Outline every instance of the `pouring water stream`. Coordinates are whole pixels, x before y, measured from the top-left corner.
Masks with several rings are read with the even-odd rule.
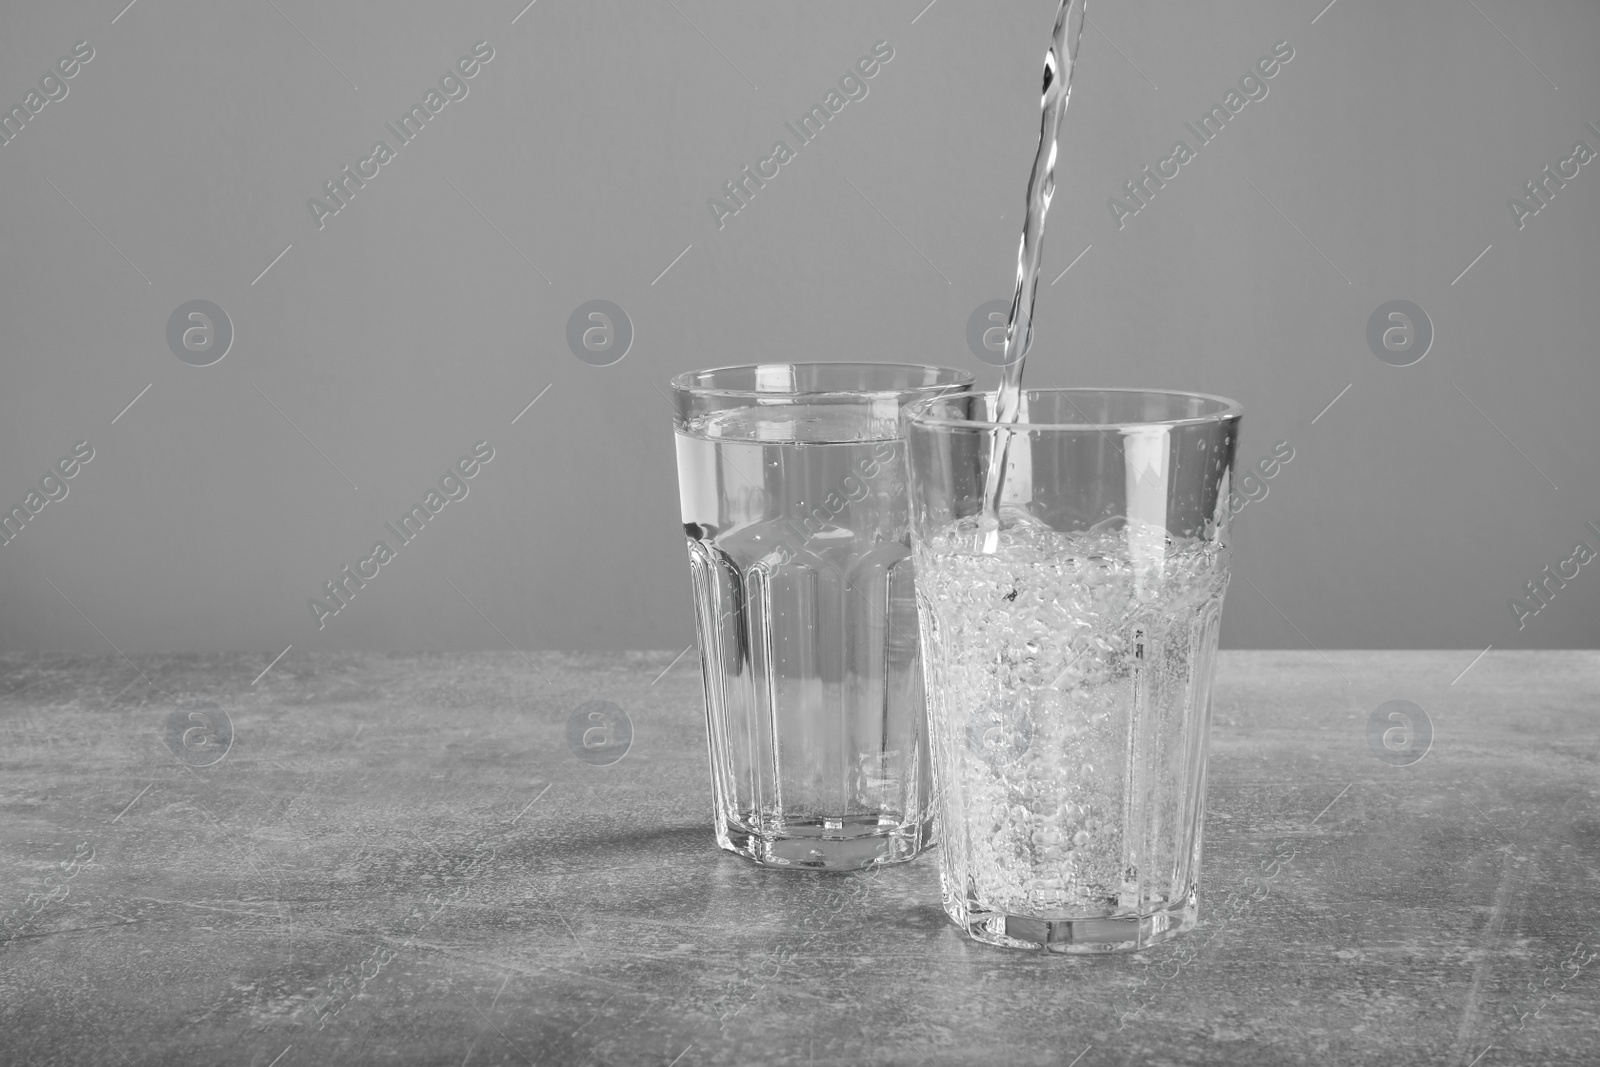
[[[1055,191],[1054,180],[1060,125],[1067,109],[1087,0],[1061,0],[1044,66],[1039,143],[1027,187],[1025,220],[1019,247],[1017,274],[1006,338],[994,421],[1002,425],[994,432],[984,494],[982,551],[989,555],[997,551],[1000,525],[999,513],[1008,453],[1014,433],[1008,426],[1020,418],[1022,376],[1026,352],[1031,341],[1033,314],[1046,216]]]

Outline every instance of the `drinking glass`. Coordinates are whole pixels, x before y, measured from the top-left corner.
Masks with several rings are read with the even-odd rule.
[[[847,870],[908,860],[931,843],[932,812],[925,711],[912,580],[900,408],[908,402],[971,386],[967,372],[929,366],[857,363],[756,364],[689,372],[672,380],[682,520],[688,541],[697,630],[702,657],[717,841],[722,847],[772,867]]]
[[[995,394],[965,391],[920,402],[905,409],[917,596],[940,811],[941,888],[945,912],[974,939],[996,945],[1071,953],[1134,950],[1190,930],[1196,921],[1211,690],[1220,617],[1229,573],[1229,494],[1241,411],[1231,400],[1198,394],[1136,390],[1040,389],[1024,391],[1021,419],[1011,430],[995,422]],[[1006,463],[996,536],[984,510],[985,477],[998,448]]]

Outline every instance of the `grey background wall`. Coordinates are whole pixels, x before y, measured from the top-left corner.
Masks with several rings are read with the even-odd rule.
[[[94,53],[0,150],[4,388],[0,392],[0,503],[12,508],[81,440],[95,455],[0,553],[0,649],[405,649],[682,647],[693,639],[664,382],[681,369],[755,360],[874,358],[981,366],[965,342],[968,315],[1009,289],[1051,4],[960,0],[784,4],[488,0],[329,4],[300,0],[73,0],[0,9],[0,103],[15,107],[80,40]],[[1600,165],[1585,165],[1520,225],[1507,200],[1600,133],[1600,8],[1589,2],[1311,0],[1186,4],[1126,0],[1091,4],[1048,241],[1031,383],[1164,386],[1227,394],[1246,405],[1245,462],[1287,441],[1295,455],[1241,513],[1224,641],[1235,647],[1594,647],[1600,636],[1600,566],[1584,566],[1521,625],[1509,602],[1583,540],[1600,549],[1599,384]],[[399,557],[319,632],[306,602],[482,440],[495,457]],[[1294,55],[1206,147],[1121,227],[1107,200],[1156,161],[1282,40]],[[569,314],[592,298],[619,304],[635,332],[625,359],[603,368],[578,360],[565,339]],[[1395,298],[1423,308],[1435,333],[1425,359],[1401,368],[1379,360],[1367,340],[1368,317]],[[196,298],[223,308],[235,334],[224,359],[203,368],[179,360],[167,339],[168,317]],[[810,145],[786,130],[880,40],[894,56]],[[480,40],[494,55],[408,145],[387,130]],[[706,201],[782,139],[797,157],[720,228]],[[307,202],[381,138],[396,154],[321,228]]]

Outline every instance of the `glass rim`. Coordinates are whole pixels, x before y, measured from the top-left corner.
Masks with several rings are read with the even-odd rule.
[[[676,393],[696,397],[724,397],[744,399],[884,397],[914,396],[932,390],[949,391],[952,386],[970,386],[975,380],[974,373],[962,369],[932,364],[847,360],[843,361],[793,361],[737,364],[686,371],[672,377],[668,386]],[[951,375],[950,380],[898,388],[868,389],[758,390],[711,386],[695,384],[694,379],[723,372],[748,371],[770,366],[848,368],[893,368],[932,371],[939,375]]]
[[[1008,423],[984,419],[939,418],[927,414],[933,404],[970,396],[995,397],[998,389],[969,389],[920,399],[906,405],[901,418],[914,426],[970,429],[992,431],[1008,428],[1017,433],[1037,431],[1080,431],[1097,432],[1154,427],[1174,427],[1212,424],[1242,417],[1243,407],[1236,401],[1219,395],[1183,390],[1119,387],[1044,387],[1023,390],[1024,394],[1146,394],[1207,400],[1223,405],[1222,409],[1210,414],[1179,418],[1097,423],[1088,421],[1067,423],[1042,423],[1027,421]]]

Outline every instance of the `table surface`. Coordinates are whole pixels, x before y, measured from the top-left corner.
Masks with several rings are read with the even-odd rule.
[[[1600,652],[1492,652],[1468,667],[1472,652],[1223,652],[1216,690],[1200,927],[1170,943],[1124,957],[1047,957],[965,941],[940,910],[935,856],[865,875],[763,870],[714,847],[697,660],[668,653],[287,656],[256,682],[268,656],[0,657],[0,1064],[655,1064],[1254,1064],[1591,1064],[1600,1054]],[[569,721],[590,724],[590,700],[614,703],[633,725],[626,754],[606,767],[569,745]],[[1374,747],[1394,699],[1414,702],[1415,731]]]

